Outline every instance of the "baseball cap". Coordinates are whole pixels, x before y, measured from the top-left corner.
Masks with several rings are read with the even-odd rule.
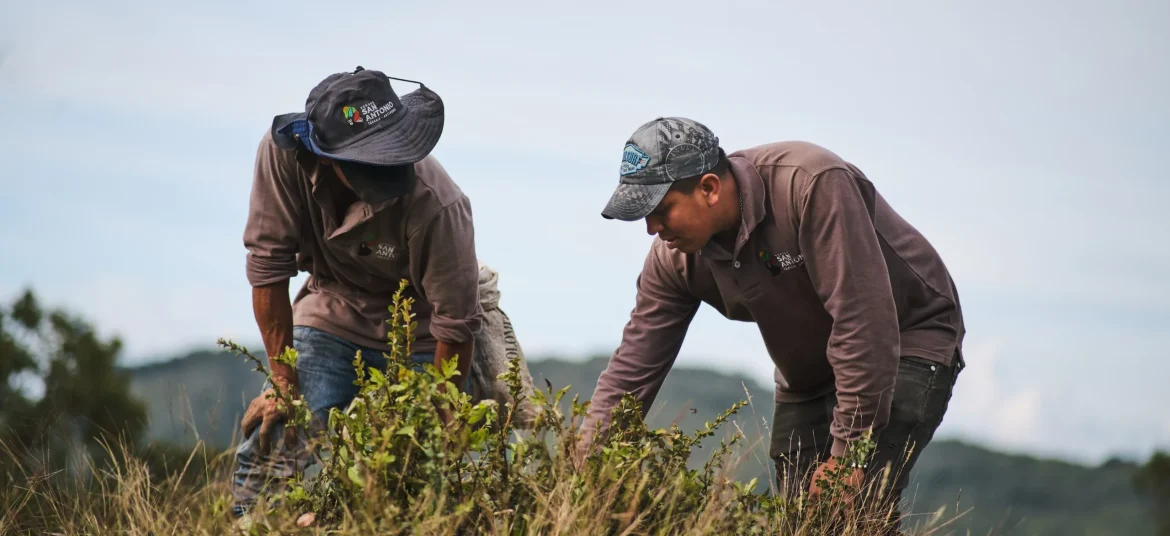
[[[355,71],[331,74],[310,91],[303,112],[276,116],[272,126],[274,141],[286,148],[296,147],[297,142],[313,153],[336,161],[359,197],[368,202],[374,203],[407,194],[413,189],[413,164],[425,158],[437,144],[442,134],[445,116],[442,99],[422,83],[398,78],[392,79],[419,84],[419,89],[399,97],[390,83],[391,78],[379,71],[359,67]]]
[[[619,173],[619,184],[602,213],[603,218],[627,221],[635,221],[645,217],[658,206],[674,182],[704,174],[717,166],[721,153],[717,137],[704,125],[691,119],[680,117],[660,117],[641,125],[625,143]]]

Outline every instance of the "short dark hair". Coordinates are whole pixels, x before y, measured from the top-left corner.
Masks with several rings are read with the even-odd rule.
[[[676,181],[671,187],[682,194],[691,194],[697,186],[700,178],[708,173],[714,174],[721,178],[728,178],[730,171],[730,162],[722,148],[719,148],[719,158],[714,167],[704,174]]]

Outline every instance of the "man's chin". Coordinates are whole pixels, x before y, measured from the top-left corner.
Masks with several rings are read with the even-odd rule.
[[[697,245],[693,242],[676,240],[667,242],[668,249],[675,250],[685,254],[693,254],[702,249],[702,245]]]

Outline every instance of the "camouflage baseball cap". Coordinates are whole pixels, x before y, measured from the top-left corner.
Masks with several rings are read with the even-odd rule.
[[[624,148],[620,171],[619,185],[602,213],[603,218],[633,221],[643,218],[655,209],[662,200],[673,182],[701,175],[715,167],[720,157],[718,138],[705,126],[697,121],[680,117],[660,117],[640,126],[629,139]]]

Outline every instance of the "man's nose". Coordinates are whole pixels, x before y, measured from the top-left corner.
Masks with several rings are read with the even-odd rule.
[[[663,228],[662,224],[658,220],[657,218],[651,217],[647,217],[646,220],[647,230],[648,234],[652,236],[657,234],[661,232]]]

